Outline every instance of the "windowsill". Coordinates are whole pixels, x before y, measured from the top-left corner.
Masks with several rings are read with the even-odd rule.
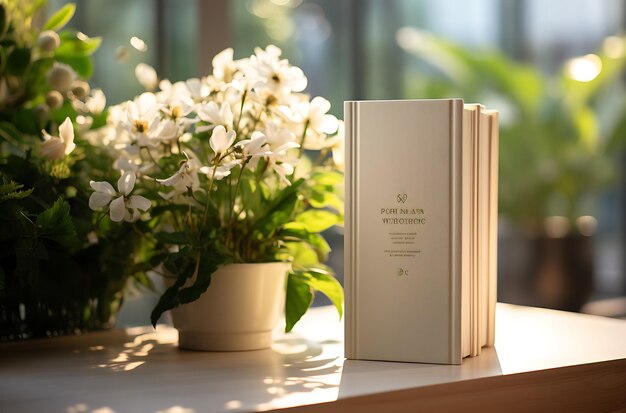
[[[496,348],[485,348],[479,357],[465,359],[461,366],[344,360],[342,327],[332,307],[312,308],[291,335],[278,334],[272,349],[252,352],[210,353],[177,350],[177,331],[168,326],[132,328],[67,337],[0,344],[0,411],[56,411],[71,412],[94,411],[101,413],[136,411],[179,413],[183,412],[264,410],[313,404],[398,390],[541,370],[626,358],[626,321],[526,307],[497,304]]]

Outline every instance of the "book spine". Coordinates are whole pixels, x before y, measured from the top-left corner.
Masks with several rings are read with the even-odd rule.
[[[453,364],[461,364],[462,360],[461,330],[462,318],[462,297],[461,293],[462,277],[462,177],[463,102],[455,99],[450,102],[450,177],[450,255],[450,317],[450,349],[449,362]]]
[[[489,287],[487,345],[492,347],[495,343],[495,322],[497,294],[497,249],[498,227],[498,181],[499,159],[499,136],[498,113],[494,111],[489,113],[490,142],[489,155],[490,159],[489,172],[490,183],[489,206]]]
[[[344,102],[345,148],[345,201],[344,246],[345,255],[344,262],[345,308],[345,357],[349,359],[357,358],[356,339],[357,314],[356,307],[356,279],[355,275],[357,270],[356,247],[357,238],[356,233],[357,228],[356,221],[356,180],[358,175],[355,155],[357,143],[358,124],[357,109],[357,102]]]

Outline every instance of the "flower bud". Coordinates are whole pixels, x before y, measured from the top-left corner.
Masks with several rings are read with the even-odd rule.
[[[55,31],[49,30],[45,30],[39,34],[38,40],[38,44],[39,48],[46,52],[51,52],[60,46],[60,40],[59,36]]]
[[[76,78],[76,72],[69,66],[63,63],[55,62],[52,68],[48,71],[47,76],[47,80],[50,85],[53,89],[61,92],[65,92],[71,89],[73,83]]]
[[[72,83],[72,93],[75,97],[79,99],[83,99],[87,97],[90,91],[90,87],[88,83],[84,81],[80,80],[77,80]]]
[[[64,101],[63,96],[61,93],[55,90],[49,91],[46,97],[46,104],[49,108],[56,109],[60,108],[63,104]]]

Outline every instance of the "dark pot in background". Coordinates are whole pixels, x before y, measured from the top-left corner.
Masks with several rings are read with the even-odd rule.
[[[569,311],[579,311],[589,298],[593,289],[594,272],[593,263],[593,233],[595,229],[595,219],[591,217],[580,217],[574,226],[565,217],[548,217],[540,231],[523,231],[505,224],[499,241],[498,286],[498,301]]]

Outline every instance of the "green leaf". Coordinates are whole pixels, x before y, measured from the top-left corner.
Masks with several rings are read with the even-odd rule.
[[[58,198],[56,202],[49,208],[38,215],[36,221],[40,237],[50,239],[64,245],[68,246],[78,241],[73,223],[70,214],[70,207],[66,200]]]
[[[323,187],[321,188],[315,187],[309,200],[310,204],[315,208],[331,208],[335,210],[340,213],[343,213],[344,208],[344,204],[343,200],[340,196],[335,193],[329,191]]]
[[[0,203],[9,200],[16,200],[25,198],[31,195],[33,189],[23,190],[22,191],[23,185],[15,182],[11,180],[8,180],[3,177],[0,186]]]
[[[343,314],[344,291],[338,280],[330,274],[322,270],[309,270],[306,274],[306,282],[313,290],[321,292],[329,298],[338,311],[340,318]]]
[[[307,268],[321,266],[318,255],[311,245],[305,242],[287,242],[284,245],[283,257],[279,253],[279,259],[283,261],[291,261],[294,269],[299,270],[303,270]]]
[[[162,231],[155,234],[155,238],[160,242],[167,244],[187,244],[189,241],[185,233],[183,232],[166,232]]]
[[[52,15],[49,19],[45,24],[43,28],[45,30],[52,30],[57,31],[64,27],[71,19],[75,13],[76,5],[73,3],[68,3]]]
[[[188,263],[187,267],[181,267],[178,272],[178,275],[173,285],[167,289],[161,296],[151,313],[151,323],[156,329],[156,324],[163,313],[177,306],[179,302],[177,298],[179,289],[184,285],[187,279],[193,275],[194,268],[193,263]]]
[[[208,288],[210,286],[212,275],[218,268],[218,264],[211,253],[205,253],[200,259],[195,281],[191,286],[181,289],[178,294],[179,304],[185,304],[197,300]]]
[[[7,58],[7,64],[6,68],[9,73],[15,76],[19,76],[23,75],[27,68],[30,62],[31,58],[31,53],[30,49],[26,48],[16,47],[10,53]]]
[[[331,247],[321,234],[310,234],[309,238],[308,238],[307,242],[313,247],[317,254],[320,262],[324,262],[328,259],[328,255],[331,251]]]
[[[344,177],[342,173],[335,171],[325,171],[321,172],[317,172],[312,174],[311,178],[315,183],[319,185],[330,186],[339,186],[343,185]]]
[[[72,56],[74,57],[66,56],[58,56],[57,59],[59,62],[67,64],[73,68],[80,76],[86,79],[90,78],[92,76],[94,67],[93,66],[93,62],[91,58],[86,56]]]
[[[312,303],[313,295],[309,286],[301,275],[291,274],[288,276],[285,308],[285,315],[286,321],[285,332],[291,331],[296,323],[297,323],[306,312]]]
[[[78,38],[75,33],[68,32],[61,34],[61,44],[55,51],[55,57],[84,57],[92,55],[99,47],[102,41],[100,37],[89,38],[89,37]]]
[[[303,179],[295,182],[287,188],[285,188],[277,198],[267,205],[264,212],[253,225],[253,230],[261,233],[262,235],[267,236],[285,224],[291,221],[298,199],[298,189],[303,182]]]
[[[340,222],[340,221],[337,215],[329,211],[323,210],[307,210],[296,217],[296,222],[299,222],[305,225],[308,231],[314,233],[321,232]]]
[[[17,148],[25,148],[26,142],[25,144],[24,138],[20,132],[12,123],[6,122],[0,122],[0,139],[3,139],[13,146]]]
[[[151,321],[153,326],[155,326],[162,313],[183,304],[197,300],[208,288],[211,282],[212,274],[216,271],[218,266],[221,262],[211,251],[207,251],[202,255],[195,258],[190,257],[188,249],[183,249],[177,253],[172,254],[165,263],[166,268],[171,272],[178,275],[174,284],[163,293],[151,314]],[[183,287],[188,279],[195,275],[195,279],[192,285],[188,287]]]

